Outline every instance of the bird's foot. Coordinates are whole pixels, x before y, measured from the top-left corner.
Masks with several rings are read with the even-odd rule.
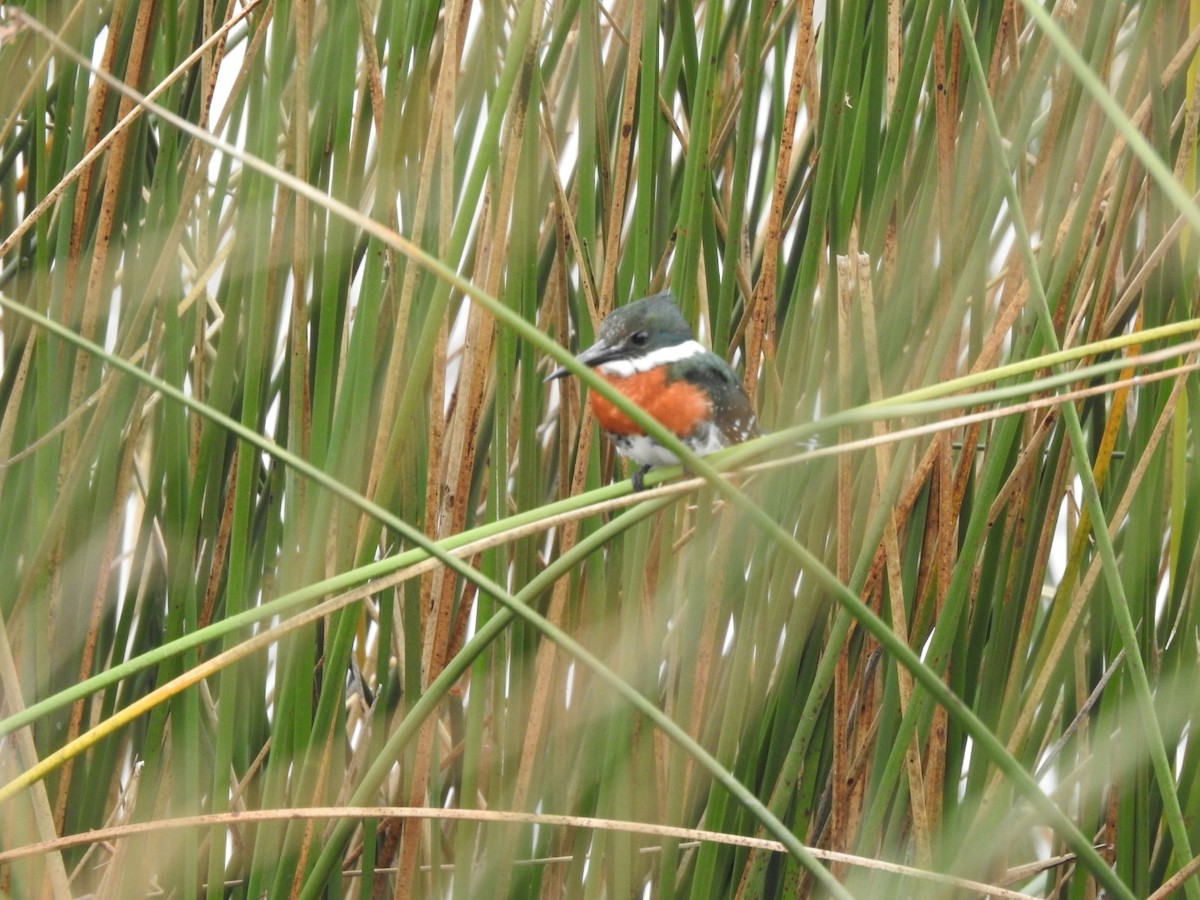
[[[633,474],[631,479],[634,492],[640,492],[645,490],[644,477],[650,470],[651,466],[647,465],[642,465]]]

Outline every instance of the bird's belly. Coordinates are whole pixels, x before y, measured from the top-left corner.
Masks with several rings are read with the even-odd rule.
[[[619,454],[642,466],[668,466],[678,464],[679,460],[677,456],[664,448],[652,438],[646,435],[632,434],[609,434]]]
[[[679,463],[678,457],[647,435],[609,433],[618,453],[640,465],[654,467],[675,465]],[[718,428],[706,423],[697,428],[693,434],[682,439],[687,447],[698,455],[703,456],[724,448],[727,444]]]

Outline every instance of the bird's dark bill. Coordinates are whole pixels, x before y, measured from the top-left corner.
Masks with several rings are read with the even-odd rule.
[[[618,351],[616,351],[603,341],[600,341],[578,354],[575,358],[579,362],[590,367],[594,367],[612,359],[618,355]],[[562,367],[553,371],[546,377],[545,381],[551,381],[571,374],[569,369]]]

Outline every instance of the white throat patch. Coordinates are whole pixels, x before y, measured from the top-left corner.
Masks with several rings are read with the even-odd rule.
[[[653,369],[659,366],[672,363],[698,355],[706,353],[706,349],[694,339],[676,345],[658,348],[638,357],[607,361],[596,367],[599,371],[608,376],[624,378]]]

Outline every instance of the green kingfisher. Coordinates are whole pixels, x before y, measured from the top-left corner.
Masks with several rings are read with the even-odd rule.
[[[629,303],[611,313],[600,323],[597,342],[576,356],[577,361],[595,369],[601,377],[676,435],[692,452],[702,456],[759,435],[756,416],[740,382],[728,362],[699,343],[668,291]],[[652,467],[679,464],[678,457],[660,444],[609,401],[593,392],[590,396],[593,413],[619,453],[640,465],[632,479],[635,491],[644,489],[643,477]],[[569,374],[568,369],[560,368],[548,375],[547,381]]]

